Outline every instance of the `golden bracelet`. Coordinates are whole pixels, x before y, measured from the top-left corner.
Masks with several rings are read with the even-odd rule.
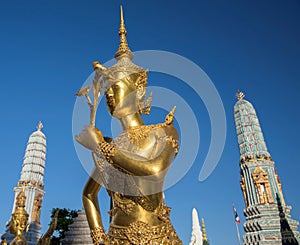
[[[105,157],[107,161],[111,163],[111,157],[113,157],[115,153],[116,149],[114,145],[106,142],[105,141],[100,143],[99,144],[99,145],[96,150],[95,153],[98,154],[100,153],[101,154]]]
[[[90,233],[92,239],[94,244],[96,245],[100,245],[98,244],[101,243],[105,244],[105,243],[107,239],[107,235],[106,237],[105,231],[103,227],[99,227],[92,229]]]

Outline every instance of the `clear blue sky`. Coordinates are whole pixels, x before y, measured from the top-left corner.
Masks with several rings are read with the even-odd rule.
[[[239,185],[239,154],[233,118],[233,107],[237,89],[241,89],[256,108],[268,147],[282,182],[287,205],[293,205],[292,216],[300,221],[300,206],[299,189],[300,183],[299,140],[300,136],[299,123],[300,117],[298,96],[300,79],[300,2],[295,0],[285,1],[235,1],[231,0],[203,1],[97,1],[7,1],[0,4],[0,77],[2,93],[0,139],[0,151],[2,172],[0,180],[1,203],[0,208],[0,232],[4,233],[5,223],[10,217],[13,200],[13,188],[18,181],[27,140],[39,120],[43,121],[48,144],[45,177],[45,192],[42,214],[42,224],[46,228],[52,207],[81,208],[81,193],[88,176],[77,157],[72,140],[72,115],[75,99],[74,95],[92,71],[91,63],[95,60],[102,62],[112,59],[118,45],[119,5],[123,3],[129,44],[132,50],[165,50],[179,54],[193,61],[209,75],[221,96],[227,117],[227,136],[225,148],[218,166],[209,178],[202,183],[197,180],[210,143],[210,124],[208,114],[202,101],[187,88],[179,88],[180,83],[170,76],[150,75],[149,84],[161,81],[164,86],[177,91],[182,90],[182,94],[197,115],[201,136],[200,150],[196,160],[189,172],[181,181],[166,192],[167,202],[172,208],[172,218],[175,228],[185,244],[189,242],[191,230],[191,210],[196,207],[200,217],[205,217],[208,236],[212,244],[225,245],[237,243],[232,207],[233,201],[243,222],[244,201]],[[105,216],[108,204],[103,191],[100,195]],[[152,121],[162,122],[165,112],[156,113]]]

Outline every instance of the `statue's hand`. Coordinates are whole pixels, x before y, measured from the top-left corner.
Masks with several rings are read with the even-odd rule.
[[[76,141],[85,147],[93,151],[96,150],[96,149],[99,144],[100,143],[104,141],[104,139],[101,131],[95,127],[91,126],[85,126],[85,128],[79,135],[75,136]]]

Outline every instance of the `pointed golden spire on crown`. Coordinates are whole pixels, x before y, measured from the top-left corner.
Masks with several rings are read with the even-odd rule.
[[[236,97],[238,100],[242,100],[245,96],[244,93],[239,90],[238,91],[236,95]]]
[[[208,241],[207,234],[206,235],[206,230],[204,220],[202,217],[202,240],[204,241]]]
[[[120,7],[120,26],[119,30],[120,42],[118,50],[115,55],[114,57],[118,60],[121,56],[126,55],[131,59],[133,58],[133,55],[128,45],[126,37],[127,33],[124,22],[124,19],[122,5]]]

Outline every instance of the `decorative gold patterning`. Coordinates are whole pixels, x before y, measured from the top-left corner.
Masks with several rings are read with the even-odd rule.
[[[105,233],[105,231],[103,227],[98,227],[91,230],[91,237],[93,241],[94,244],[99,244],[104,243],[102,244],[107,244],[107,237]]]
[[[141,221],[136,221],[129,226],[124,233],[128,238],[131,243],[136,244],[149,244],[152,239],[153,241],[153,235],[151,227],[147,224]]]
[[[268,177],[268,172],[263,170],[259,165],[258,168],[257,166],[252,174],[252,176],[257,192],[259,204],[265,204],[274,203],[274,200],[272,194]]]
[[[176,107],[174,107],[166,117],[165,122],[165,123],[156,124],[148,125],[144,125],[135,127],[131,127],[128,131],[129,137],[130,137],[130,141],[134,144],[139,145],[139,141],[140,142],[147,138],[151,132],[155,129],[162,128],[173,123],[174,118],[174,114]],[[164,136],[160,138],[167,140],[166,141],[171,143],[173,148],[175,149],[176,153],[178,153],[179,148],[178,144],[178,140],[175,139],[170,136],[166,136],[165,138]]]
[[[107,240],[107,244],[112,245],[133,245],[131,244],[138,245],[182,245],[182,243],[178,237],[171,223],[169,222],[156,226],[151,226],[141,221],[137,221],[133,223],[128,227],[125,227],[112,225],[109,230]]]
[[[28,180],[24,181],[19,181],[18,183],[18,187],[31,186],[37,187],[43,190],[44,188],[44,187],[43,183],[37,182],[33,180]]]
[[[130,199],[125,199],[121,197],[119,193],[114,193],[113,197],[113,201],[115,205],[114,204],[114,209],[116,209],[118,208],[124,212],[125,214],[130,215],[132,213],[134,206],[138,205],[133,201]],[[113,216],[115,212],[113,210],[111,213],[111,216]]]
[[[271,161],[272,161],[272,160],[271,156],[267,155],[249,155],[247,156],[242,156],[240,159],[240,164],[242,164],[246,162],[255,162],[264,160]]]
[[[106,159],[109,162],[111,162],[111,157],[113,157],[115,153],[116,149],[115,149],[114,145],[106,142],[101,142],[95,152],[98,154],[102,154]]]

